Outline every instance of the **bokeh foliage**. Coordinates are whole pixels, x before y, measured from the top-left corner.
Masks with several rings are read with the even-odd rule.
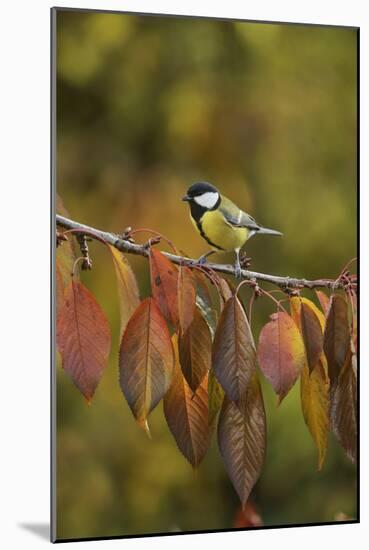
[[[335,277],[348,260],[356,255],[356,33],[355,29],[238,22],[201,19],[127,15],[57,10],[57,189],[73,219],[113,232],[122,232],[125,227],[149,227],[166,235],[192,257],[207,251],[206,244],[195,234],[189,222],[187,208],[179,199],[194,180],[209,180],[264,225],[283,231],[285,238],[254,237],[247,246],[254,270],[300,277]],[[161,405],[151,414],[152,441],[137,427],[116,382],[118,377],[119,307],[113,268],[105,247],[92,242],[93,270],[81,278],[93,290],[109,319],[113,332],[113,349],[109,367],[89,408],[58,365],[57,394],[57,456],[58,538],[66,538],[184,530],[223,529],[232,527],[238,502],[214,445],[198,471],[194,472],[177,449],[164,420]],[[340,512],[356,517],[356,472],[332,438],[323,472],[316,472],[316,450],[303,420],[299,400],[299,387],[294,388],[278,410],[271,388],[264,382],[268,424],[267,462],[252,497],[266,525],[330,521]],[[144,258],[129,257],[144,297],[149,291],[148,264]],[[263,298],[254,305],[253,329],[255,338],[273,309]]]

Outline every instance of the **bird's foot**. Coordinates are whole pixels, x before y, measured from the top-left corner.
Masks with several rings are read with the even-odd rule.
[[[242,277],[242,270],[241,266],[239,262],[236,262],[234,267],[235,273],[235,277],[239,279]]]
[[[251,263],[251,258],[246,256],[246,253],[242,253],[241,257],[240,258],[240,264],[242,268],[247,269],[250,267]]]
[[[194,263],[201,266],[207,263],[209,263],[208,262],[207,258],[208,254],[204,254],[198,258]]]

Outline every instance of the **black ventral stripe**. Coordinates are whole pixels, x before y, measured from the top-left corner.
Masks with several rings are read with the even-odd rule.
[[[217,248],[219,250],[224,250],[223,248],[217,245],[210,240],[205,234],[203,230],[202,225],[200,220],[195,220],[196,222],[197,227],[201,235],[208,243],[210,245],[213,247]]]

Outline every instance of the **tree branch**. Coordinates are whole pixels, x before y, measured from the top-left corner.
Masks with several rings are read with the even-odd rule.
[[[56,215],[56,221],[57,225],[68,230],[74,230],[79,233],[98,240],[103,240],[107,243],[113,246],[122,252],[134,254],[148,257],[149,253],[147,245],[142,245],[131,242],[118,235],[100,230],[80,223],[64,217],[60,215]],[[242,279],[253,281],[261,281],[273,284],[287,293],[289,290],[306,288],[310,289],[321,288],[327,288],[331,289],[344,288],[347,282],[340,280],[319,279],[315,280],[300,279],[296,278],[277,276],[242,269]],[[235,275],[234,267],[226,264],[206,263],[205,266],[214,271],[230,275]],[[164,252],[163,253],[168,259],[175,264],[182,264],[191,267],[197,260]]]

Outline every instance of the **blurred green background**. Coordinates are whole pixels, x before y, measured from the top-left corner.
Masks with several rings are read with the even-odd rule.
[[[284,239],[254,237],[246,247],[254,270],[300,277],[336,277],[345,263],[356,255],[356,31],[352,29],[84,12],[57,11],[57,189],[73,219],[107,230],[122,232],[127,226],[152,228],[166,235],[193,257],[208,249],[190,225],[187,206],[179,201],[189,185],[196,180],[209,180],[264,225],[283,231]],[[109,255],[101,244],[91,243],[94,269],[81,278],[93,290],[109,319],[114,337],[110,363],[90,408],[57,363],[57,535],[64,538],[230,528],[240,504],[220,460],[215,441],[200,469],[195,473],[179,452],[165,423],[161,403],[150,416],[151,442],[135,423],[118,385],[119,310],[114,272]],[[252,497],[265,525],[331,521],[341,513],[356,518],[356,472],[332,437],[323,471],[317,472],[317,453],[301,414],[298,383],[278,409],[269,385],[263,381],[268,423],[267,461]],[[128,257],[138,278],[142,297],[150,294],[148,264],[142,257]],[[255,337],[275,307],[264,298],[254,305],[253,326]]]

